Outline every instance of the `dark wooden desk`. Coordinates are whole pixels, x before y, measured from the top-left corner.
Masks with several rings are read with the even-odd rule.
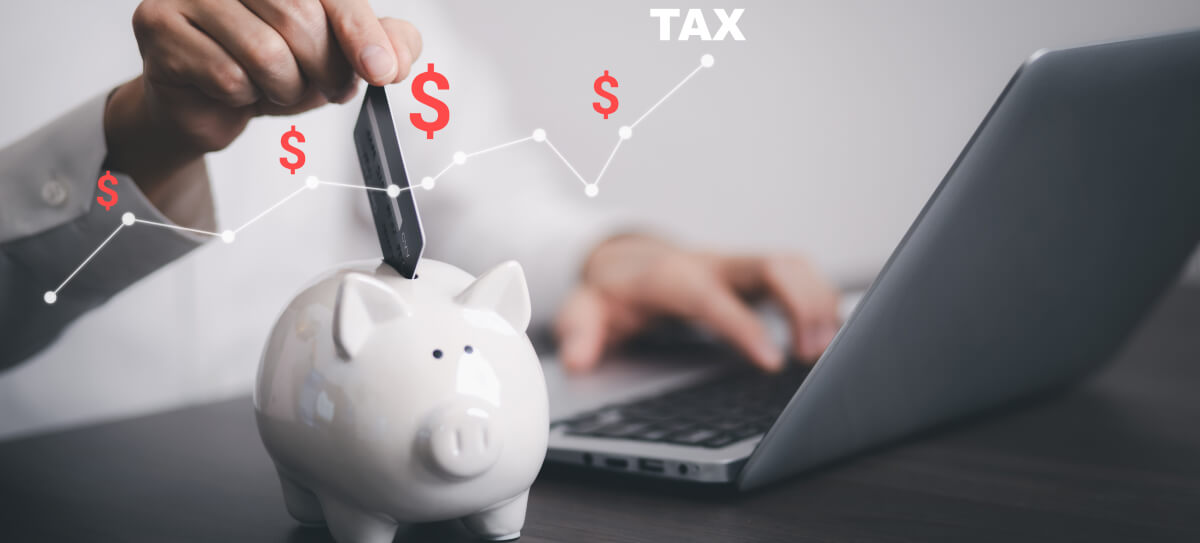
[[[545,472],[533,488],[524,541],[1200,541],[1200,289],[1179,289],[1165,300],[1111,365],[1082,384],[1057,395],[898,444],[745,496],[718,495],[558,471]],[[249,399],[243,399],[0,444],[0,541],[170,542],[331,542],[325,529],[300,528],[285,513],[275,475],[256,433]],[[456,523],[441,523],[402,531],[397,541],[439,541],[470,540]]]

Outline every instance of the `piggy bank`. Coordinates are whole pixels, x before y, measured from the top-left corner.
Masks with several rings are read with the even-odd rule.
[[[523,526],[529,489],[545,457],[548,435],[547,392],[539,361],[525,332],[530,320],[530,302],[523,270],[516,262],[505,262],[477,278],[449,264],[423,258],[410,281],[382,262],[362,263],[335,270],[300,292],[282,313],[269,338],[260,364],[254,398],[257,423],[263,442],[277,469],[287,511],[302,524],[326,524],[338,543],[391,543],[399,524],[461,519],[469,530],[487,540],[516,540]]]

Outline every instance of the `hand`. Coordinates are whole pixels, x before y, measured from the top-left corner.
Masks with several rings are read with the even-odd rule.
[[[745,302],[766,295],[781,305],[789,319],[793,353],[805,361],[815,361],[832,339],[839,325],[837,292],[804,258],[797,256],[728,256],[686,251],[658,239],[635,235],[612,238],[595,248],[585,265],[581,285],[568,297],[556,323],[562,361],[570,371],[587,371],[598,362],[605,348],[644,330],[661,316],[690,319],[730,341],[756,365],[770,372],[782,369],[786,357]]]
[[[206,153],[222,149],[235,139],[253,116],[297,114],[331,102],[348,102],[357,92],[358,76],[376,86],[404,80],[422,45],[419,33],[409,22],[388,18],[379,19],[365,0],[145,0],[133,14],[133,27],[144,63],[143,75],[119,87],[110,98],[104,117],[110,167],[128,172],[151,197]]]

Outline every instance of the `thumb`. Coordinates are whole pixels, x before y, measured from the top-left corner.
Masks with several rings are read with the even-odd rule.
[[[605,301],[594,289],[581,288],[574,291],[568,298],[558,316],[556,326],[559,343],[559,356],[567,370],[574,372],[584,372],[593,368],[599,360],[607,341],[608,311]]]
[[[332,30],[341,48],[357,74],[372,85],[381,86],[392,82],[396,77],[400,69],[396,53],[387,32],[368,2],[357,0],[322,0]]]

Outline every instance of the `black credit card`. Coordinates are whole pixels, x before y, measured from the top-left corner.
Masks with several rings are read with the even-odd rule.
[[[381,190],[366,190],[383,255],[383,260],[406,278],[413,279],[424,247],[424,235],[408,179],[387,97],[382,87],[368,86],[354,131],[354,139],[365,185]],[[390,197],[385,191],[390,184],[402,189],[396,198]]]

